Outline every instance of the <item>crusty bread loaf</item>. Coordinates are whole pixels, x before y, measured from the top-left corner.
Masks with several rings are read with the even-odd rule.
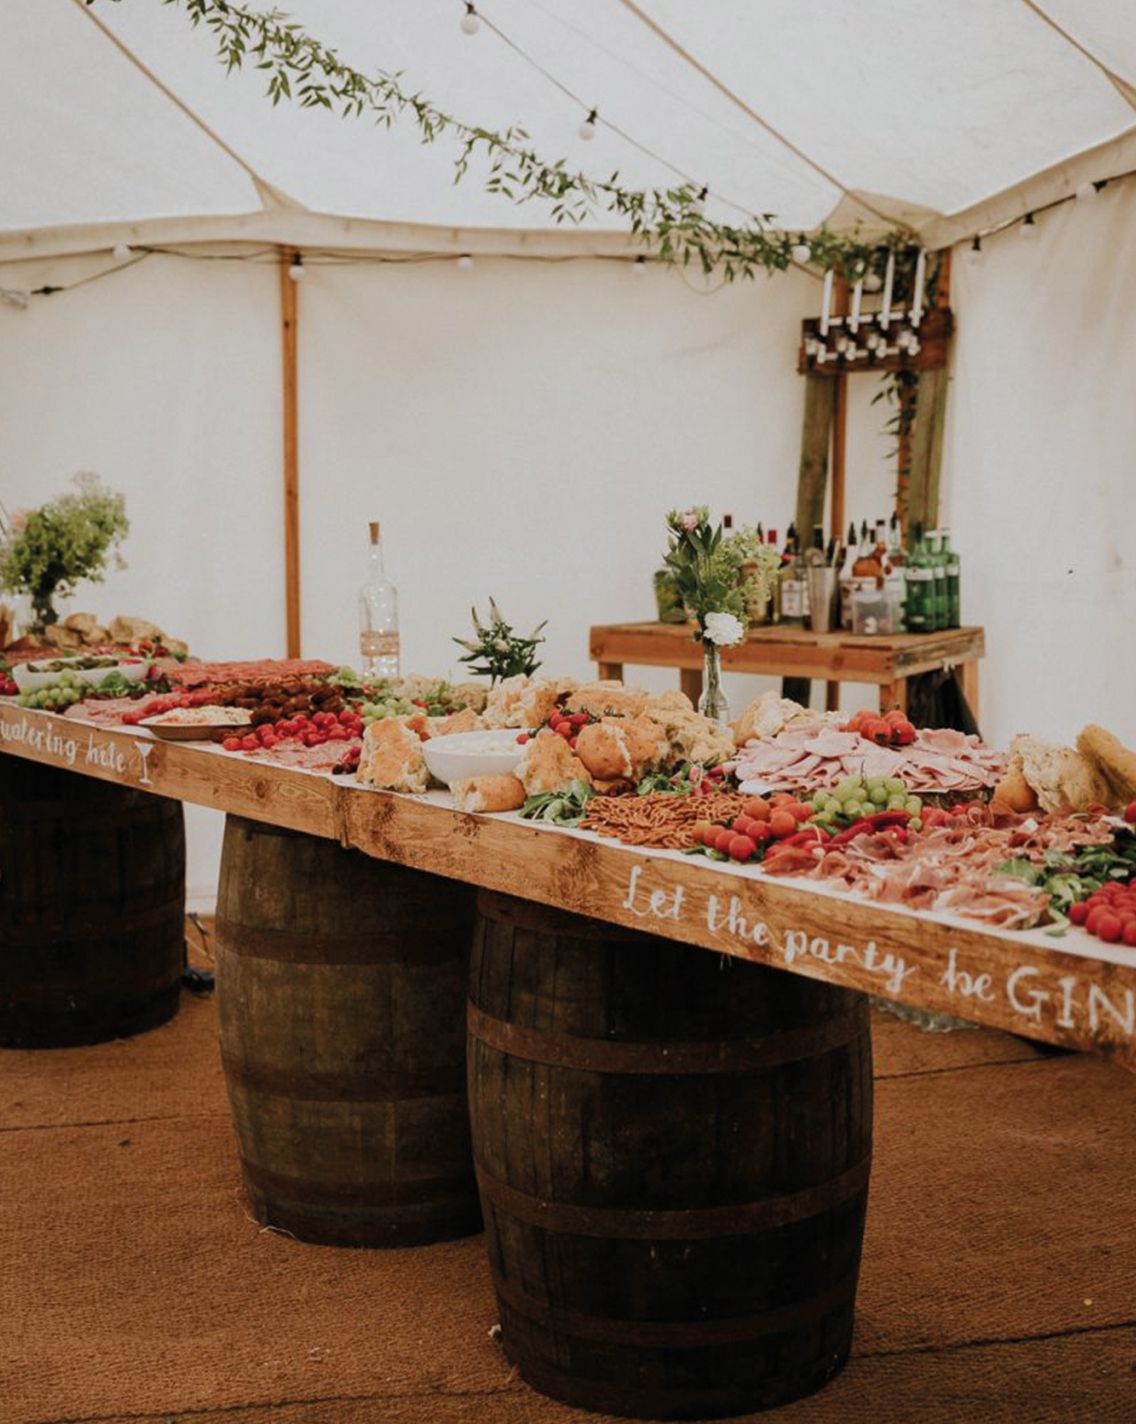
[[[1136,753],[1129,749],[1112,733],[1097,724],[1087,724],[1077,738],[1077,747],[1081,754],[1090,760],[1108,784],[1111,794],[1110,805],[1125,806],[1136,798]]]
[[[429,773],[425,763],[420,738],[404,719],[388,718],[372,722],[366,731],[357,776],[358,780],[381,789],[406,792],[424,792],[428,784]]]
[[[524,786],[516,776],[508,774],[483,776],[451,782],[450,786],[456,810],[473,813],[488,813],[512,811],[522,807],[526,798]]]
[[[1092,761],[1073,749],[1030,736],[1018,735],[1011,743],[1011,768],[1017,767],[1025,781],[1035,794],[1040,809],[1051,813],[1069,809],[1080,811],[1111,802],[1112,797],[1109,786]]]
[[[617,681],[599,681],[577,687],[567,700],[566,707],[569,712],[587,712],[596,717],[614,716],[634,717],[643,711],[648,701],[648,694],[645,689],[626,685]]]
[[[591,775],[581,760],[572,751],[564,738],[545,729],[528,742],[516,771],[527,795],[564,790],[576,779],[591,783]]]

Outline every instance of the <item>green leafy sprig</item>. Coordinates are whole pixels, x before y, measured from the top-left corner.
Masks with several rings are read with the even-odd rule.
[[[768,595],[774,570],[779,564],[779,555],[771,559],[768,549],[758,538],[755,530],[745,527],[726,535],[721,524],[711,525],[708,506],[695,506],[685,511],[670,510],[665,518],[670,539],[663,562],[674,578],[685,607],[698,623],[697,640],[705,633],[707,615],[716,612],[731,613],[745,625],[749,623],[747,608],[760,605]]]
[[[477,638],[473,641],[456,637],[452,640],[468,651],[458,660],[469,665],[473,674],[490,677],[491,684],[521,674],[531,676],[541,664],[536,655],[536,648],[546,640],[541,635],[547,620],[538,624],[527,638],[518,636],[504,618],[494,600],[489,598],[490,620],[486,626],[480,619],[475,607],[470,610]]]

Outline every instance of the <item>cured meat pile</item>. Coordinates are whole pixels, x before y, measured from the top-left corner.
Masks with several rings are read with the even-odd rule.
[[[325,677],[336,671],[335,665],[319,659],[264,659],[257,661],[231,662],[198,662],[192,661],[163,668],[171,685],[187,688],[234,682],[249,683],[271,683],[289,679],[305,679]]]
[[[1044,889],[995,872],[1007,860],[1018,858],[1043,863],[1046,850],[1074,851],[1084,846],[1108,844],[1114,832],[1103,818],[1055,816],[1012,818],[1012,825],[987,825],[988,813],[976,805],[963,823],[945,826],[903,843],[886,834],[862,835],[839,847],[796,850],[791,858],[780,857],[763,867],[771,874],[797,874],[834,882],[871,901],[916,909],[944,911],[1006,928],[1023,929],[1038,924],[1047,908],[1050,897]]]
[[[834,788],[844,777],[860,775],[867,779],[901,777],[910,791],[921,794],[963,794],[994,787],[1006,769],[1008,757],[985,746],[978,738],[948,729],[920,730],[912,744],[900,747],[880,746],[853,731],[842,731],[827,725],[785,730],[774,736],[750,740],[735,758],[735,772],[740,782],[757,781],[770,790],[786,790],[805,795]]]

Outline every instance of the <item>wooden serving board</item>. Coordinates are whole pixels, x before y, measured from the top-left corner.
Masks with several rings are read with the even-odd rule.
[[[1076,930],[1058,941],[1039,931],[1020,933],[988,929],[955,917],[876,905],[812,882],[767,876],[756,868],[717,864],[669,851],[643,851],[585,833],[524,822],[513,816],[476,816],[453,811],[447,793],[407,796],[374,791],[343,778],[284,767],[207,745],[160,743],[132,731],[101,727],[0,702],[0,751],[323,837],[383,859],[677,940],[1070,1048],[1092,1051],[1136,1068],[1136,951],[1103,944]]]

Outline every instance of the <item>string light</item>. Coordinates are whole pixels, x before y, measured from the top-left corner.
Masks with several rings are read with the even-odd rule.
[[[1089,200],[1093,198],[1097,195],[1098,189],[1095,183],[1087,181],[1081,184],[1076,188],[1074,196],[1079,201]]]
[[[461,18],[460,25],[463,33],[470,36],[477,34],[481,26],[481,21],[472,0],[466,0],[465,12]]]
[[[646,273],[647,267],[647,261],[645,256],[639,255],[634,260],[632,267],[633,273],[637,276],[642,276]]]
[[[130,246],[124,243],[117,243],[112,250],[112,255],[115,262],[120,264],[128,261],[132,254]]]
[[[705,209],[705,204],[708,197],[708,187],[704,184],[699,191],[696,197],[691,204],[691,211],[698,216],[703,216]]]
[[[872,270],[865,275],[863,280],[864,290],[870,293],[878,292],[882,286],[882,279],[876,271]]]
[[[474,266],[474,261],[472,256],[466,252],[457,257],[455,264],[458,269],[464,272],[472,270]]]
[[[288,275],[291,281],[297,283],[303,281],[306,275],[301,254],[297,252],[293,257],[288,270]]]
[[[967,252],[968,261],[975,263],[981,258],[982,252],[982,246],[981,237],[976,234]]]
[[[793,261],[803,265],[808,263],[811,258],[811,248],[805,238],[803,232],[797,236],[797,241],[793,244],[790,250]]]
[[[27,291],[8,289],[0,289],[0,304],[19,310],[26,310],[30,303],[30,295]]]
[[[1020,234],[1023,239],[1031,239],[1035,237],[1037,232],[1037,226],[1035,221],[1034,214],[1031,212],[1026,214],[1022,222],[1020,230]]]
[[[587,116],[580,126],[578,132],[580,139],[586,141],[590,141],[595,137],[598,115],[598,111],[594,108],[589,111]]]

